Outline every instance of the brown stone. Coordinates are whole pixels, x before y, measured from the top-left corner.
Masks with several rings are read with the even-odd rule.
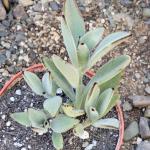
[[[3,5],[1,0],[0,1],[0,20],[4,20],[6,17],[6,11]]]

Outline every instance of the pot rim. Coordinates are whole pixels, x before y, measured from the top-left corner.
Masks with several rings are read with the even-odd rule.
[[[123,143],[124,131],[124,121],[122,109],[121,110],[120,102],[118,102],[116,106],[114,107],[116,107],[116,111],[118,116],[119,122],[120,120],[119,131],[119,136],[117,144],[115,150],[120,150]],[[19,81],[23,78],[23,72],[25,71],[21,71],[17,73],[10,78],[11,79],[7,81],[4,85],[2,89],[0,89],[0,97],[5,94],[6,90],[7,91],[12,87]],[[45,70],[45,69],[43,64],[36,64],[34,65],[33,65],[25,69],[26,71],[37,72],[41,72]],[[91,78],[96,74],[92,71],[90,70],[86,72],[86,76],[90,78]]]

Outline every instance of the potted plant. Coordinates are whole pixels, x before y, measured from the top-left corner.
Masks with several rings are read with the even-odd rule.
[[[119,56],[111,60],[100,68],[99,68],[95,74],[89,71],[93,66],[98,61],[106,54],[116,46],[126,40],[130,35],[130,33],[124,32],[117,32],[109,35],[102,39],[104,30],[104,28],[97,28],[90,31],[86,31],[83,19],[80,14],[75,2],[72,0],[66,0],[64,6],[64,15],[61,20],[61,29],[64,41],[71,63],[66,62],[54,54],[51,58],[43,58],[43,64],[48,71],[46,71],[41,79],[35,74],[29,71],[36,71],[44,67],[40,65],[32,67],[23,72],[18,73],[13,79],[8,82],[4,88],[0,91],[0,95],[17,79],[18,79],[23,75],[24,79],[33,92],[43,97],[44,100],[42,110],[30,108],[24,112],[15,112],[11,114],[12,118],[19,123],[27,127],[31,127],[32,130],[41,134],[44,134],[52,130],[52,140],[53,144],[56,149],[63,149],[64,146],[63,141],[63,134],[71,130],[74,135],[82,139],[89,139],[89,133],[86,129],[91,126],[98,128],[104,128],[119,129],[119,121],[122,121],[122,115],[119,107],[117,107],[121,116],[120,116],[119,120],[113,117],[111,118],[104,118],[113,107],[116,106],[120,98],[118,88],[124,69],[130,62],[130,57],[126,55]],[[62,97],[57,95],[57,88],[61,88],[67,98]],[[122,142],[123,133],[121,134],[121,138],[115,149],[119,150]],[[90,80],[84,79],[85,75],[90,76]],[[124,127],[121,125],[121,133]],[[95,51],[91,54],[92,49]]]

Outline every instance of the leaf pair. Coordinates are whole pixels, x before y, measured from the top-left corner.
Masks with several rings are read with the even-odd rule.
[[[39,95],[47,97],[51,96],[56,94],[56,91],[57,87],[55,83],[54,84],[54,80],[53,82],[49,73],[45,73],[42,79],[42,82],[37,75],[31,72],[27,71],[25,71],[24,74],[24,76],[23,76],[26,82],[32,90],[34,92]]]
[[[95,83],[97,83],[100,88],[101,88],[102,85],[102,90],[101,92],[108,88],[109,88],[109,86],[115,89],[115,88],[119,86],[118,85],[120,80],[121,75],[125,67],[127,67],[130,62],[130,57],[126,55],[121,55],[123,56],[118,56],[118,57],[111,60],[107,63],[105,64],[99,69],[98,70],[94,77],[92,78],[85,88],[83,92],[82,97],[80,102],[81,104],[79,105],[83,107],[85,103],[86,97],[86,96],[91,88],[94,84]],[[112,83],[113,82],[115,83]]]
[[[45,110],[49,113],[51,117],[55,117],[59,111],[59,109],[62,104],[62,98],[58,96],[53,96],[55,97],[48,98],[48,99],[44,101],[43,106],[44,110]]]
[[[27,127],[33,127],[33,130],[37,132],[44,133],[46,133],[48,131],[49,123],[47,122],[47,118],[45,113],[44,112],[40,110],[36,110],[31,108],[29,108],[27,112],[20,112],[11,114],[11,118],[15,119],[14,120],[22,125],[26,126]]]

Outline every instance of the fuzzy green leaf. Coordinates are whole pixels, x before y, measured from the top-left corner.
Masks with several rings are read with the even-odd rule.
[[[75,125],[79,123],[79,120],[69,117],[65,115],[59,114],[61,115],[59,115],[55,118],[53,119],[51,123],[51,127],[53,131],[59,133],[63,133],[69,130],[75,126]]]
[[[51,117],[54,117],[57,113],[62,103],[62,98],[58,96],[54,96],[54,97],[49,98],[46,100],[45,100],[43,104],[44,110],[48,111],[50,113]]]
[[[99,128],[112,129],[118,129],[119,127],[119,120],[115,118],[108,118],[106,119],[101,119],[97,121],[93,124],[93,126]]]
[[[80,43],[85,43],[88,47],[90,50],[94,48],[95,48],[95,46],[99,43],[102,38],[104,30],[104,28],[100,27],[98,28],[97,28],[93,30],[89,31],[83,35],[80,39]]]
[[[96,105],[97,101],[98,98],[100,93],[100,89],[97,83],[94,83],[92,87],[89,91],[86,98],[85,105],[85,111],[88,112],[90,106],[94,106],[93,107]]]
[[[55,55],[54,56],[53,54],[52,59],[54,63],[57,68],[67,80],[71,85],[74,89],[75,88],[78,86],[79,82],[79,72],[73,65],[66,62],[59,57]]]
[[[98,119],[99,118],[99,114],[96,109],[97,108],[91,107],[90,106],[87,114],[88,114],[88,117],[90,121],[94,121]]]
[[[118,94],[114,94],[112,98],[111,99],[111,100],[107,109],[103,115],[104,116],[116,105],[120,98],[120,95]]]
[[[72,35],[71,32],[67,26],[63,18],[62,17],[61,24],[61,28],[64,41],[64,43],[66,47],[67,52],[71,61],[73,65],[77,67],[78,66],[78,62],[77,51],[75,43]]]
[[[63,110],[66,115],[70,117],[76,118],[77,117],[85,114],[84,110],[76,109],[71,105],[67,104],[63,104],[62,107]]]
[[[73,90],[70,84],[69,83],[61,73],[56,67],[51,59],[45,58],[44,57],[44,61],[43,59],[45,67],[51,72],[53,78],[57,84],[62,90],[63,88],[63,90],[68,97],[73,101],[75,100],[75,95]]]
[[[42,80],[42,84],[44,89],[48,95],[51,95],[52,93],[52,80],[50,78],[50,74],[47,72],[43,75]]]
[[[115,47],[126,40],[128,36],[129,38],[130,34],[131,33],[125,32],[115,32],[117,33],[113,33],[104,38],[102,41],[97,47],[95,51],[91,57],[90,62],[89,60],[88,68],[90,68],[99,60],[106,54]]]
[[[101,85],[102,85],[108,81],[109,81],[123,71],[125,68],[130,62],[130,57],[127,55],[121,55],[123,56],[119,56],[111,60],[107,63],[105,64],[99,69],[98,70],[94,77],[93,77],[85,88],[83,92],[81,100],[82,104],[82,109],[83,107],[85,102],[86,96],[88,92],[95,82],[101,87]]]
[[[118,89],[121,78],[123,74],[123,72],[120,73],[111,79],[100,85],[100,89],[101,91],[102,92],[107,89],[110,88],[114,89],[115,92],[117,89]]]
[[[45,92],[43,88],[41,80],[39,79],[37,75],[31,72],[27,71],[25,71],[24,74],[24,76],[23,76],[25,80],[29,86],[32,90],[34,92],[39,95],[43,95],[44,91]]]
[[[45,122],[47,118],[44,112],[40,110],[37,110],[30,108],[28,110],[28,115],[30,122],[31,120],[32,127],[39,128],[43,127],[44,123]]]
[[[80,37],[82,37],[85,33],[85,28],[84,21],[81,15],[77,6],[77,5],[74,0],[66,0],[64,10],[65,17],[67,24],[71,31],[75,41],[76,45],[78,44],[79,38]]]
[[[26,126],[27,127],[31,126],[31,123],[28,117],[28,113],[26,112],[17,112],[19,113],[14,113],[10,115],[12,119],[21,124],[22,125]]]
[[[63,141],[63,137],[62,134],[54,132],[52,134],[52,138],[53,146],[58,150],[64,149],[63,148],[63,143],[64,145]]]
[[[86,44],[82,43],[83,44],[79,44],[77,53],[79,62],[79,66],[82,70],[83,69],[85,68],[87,64],[89,59],[89,55],[90,53],[88,48]]]
[[[123,71],[125,68],[126,67],[129,65],[130,61],[130,57],[127,55],[121,55],[123,56],[119,56],[111,60],[107,63],[102,66],[97,72],[95,76],[94,76],[90,82],[90,83],[94,81],[98,83],[99,85],[99,86],[106,82],[107,81],[108,81]]]
[[[98,101],[97,107],[98,113],[99,111],[100,116],[104,116],[102,115],[106,113],[104,112],[106,112],[108,108],[114,93],[112,89],[108,88],[110,89],[107,89],[102,93],[101,94]]]

